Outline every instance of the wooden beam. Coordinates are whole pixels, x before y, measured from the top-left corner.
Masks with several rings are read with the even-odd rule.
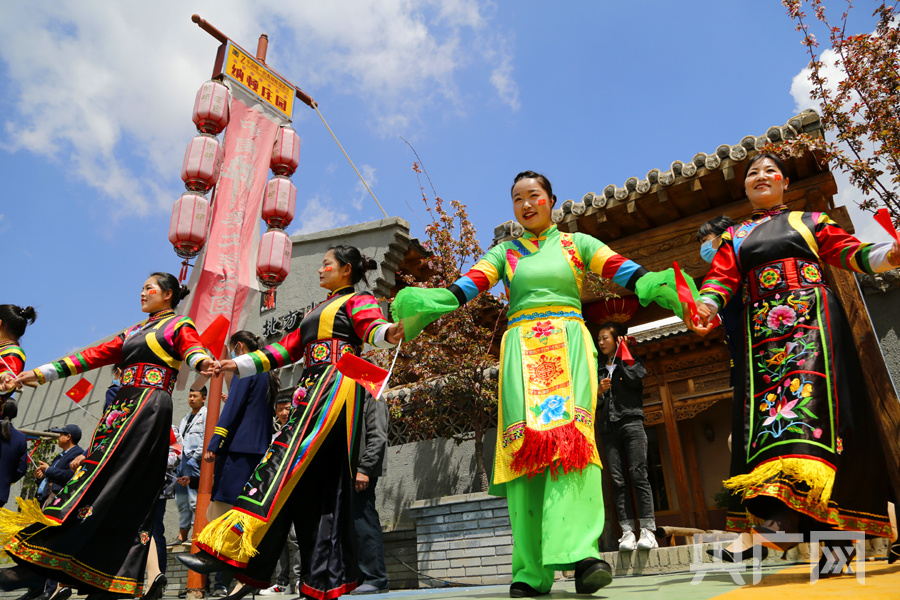
[[[692,506],[692,499],[688,483],[682,450],[682,445],[676,420],[672,397],[669,390],[664,366],[660,365],[660,371],[656,378],[662,404],[663,419],[673,471],[675,477],[676,489],[682,526],[696,527]]]
[[[695,178],[689,182],[688,187],[692,204],[702,211],[710,210],[711,206],[710,201],[703,187],[699,178]]]
[[[733,201],[739,201],[745,199],[745,192],[743,182],[737,179],[735,175],[733,166],[724,166],[721,170],[727,188]]]
[[[709,529],[709,518],[704,495],[701,475],[694,442],[692,427],[693,419],[687,419],[679,423],[681,436],[684,444],[683,450],[690,479],[691,489],[698,527],[704,530]]]

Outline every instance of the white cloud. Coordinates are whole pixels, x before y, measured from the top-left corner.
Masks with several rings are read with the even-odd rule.
[[[338,227],[348,224],[349,218],[345,213],[339,213],[334,210],[334,205],[330,198],[322,199],[317,195],[304,202],[302,208],[293,223],[300,226],[290,232],[291,236],[300,234],[313,233]]]
[[[354,189],[357,194],[351,201],[352,206],[358,211],[362,208],[365,202],[372,197],[361,180],[357,179]],[[378,181],[375,167],[367,164],[363,164],[359,166],[360,173],[370,189],[375,187]],[[375,200],[370,201],[374,203]]]
[[[501,99],[515,108],[517,92],[511,77],[510,59],[501,48],[484,15],[494,7],[471,0],[437,0],[415,3],[405,0],[302,2],[285,3],[266,0],[252,4],[224,0],[188,7],[174,0],[158,0],[152,3],[112,2],[93,3],[59,0],[39,10],[25,2],[4,2],[0,31],[0,58],[6,65],[8,79],[3,93],[13,109],[1,118],[5,133],[0,148],[8,152],[25,151],[53,159],[108,197],[117,211],[143,213],[168,208],[181,189],[179,174],[184,149],[194,132],[189,113],[196,89],[209,76],[209,61],[218,44],[188,20],[193,9],[236,40],[255,40],[261,31],[269,31],[278,42],[269,50],[269,59],[281,72],[310,90],[329,85],[338,93],[371,98],[371,128],[380,135],[393,136],[418,123],[423,110],[438,104],[460,111],[464,105],[456,84],[464,69],[485,64]]]

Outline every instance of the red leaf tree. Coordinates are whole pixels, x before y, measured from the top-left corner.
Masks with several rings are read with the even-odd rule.
[[[877,21],[874,33],[847,35],[848,16],[852,7],[850,0],[845,0],[846,7],[837,21],[830,19],[821,0],[782,0],[787,12],[803,36],[803,43],[810,56],[809,79],[812,84],[811,99],[820,105],[823,125],[834,134],[836,142],[810,139],[805,134],[770,149],[784,155],[794,155],[812,149],[822,150],[826,158],[848,173],[852,184],[863,192],[864,196],[858,203],[862,209],[873,211],[886,206],[896,224],[900,224],[900,200],[897,189],[900,184],[900,35],[898,31],[897,2],[883,2],[873,10]],[[831,48],[819,53],[820,44],[810,27],[817,21],[827,30]],[[836,81],[830,81],[826,75],[832,64],[839,75]],[[803,9],[807,5],[812,11],[816,19],[811,21]]]
[[[439,319],[428,327],[415,339],[402,345],[401,355],[390,385],[408,387],[409,394],[402,400],[392,400],[392,418],[402,421],[411,440],[422,440],[440,437],[454,440],[458,443],[474,437],[476,461],[475,490],[488,491],[488,478],[484,457],[484,434],[487,429],[496,425],[498,382],[498,357],[499,327],[506,309],[502,296],[483,293],[457,310]],[[468,218],[465,204],[452,199],[449,209],[435,191],[433,201],[427,198],[422,182],[423,169],[415,162],[413,169],[418,177],[424,207],[431,220],[425,227],[424,247],[431,253],[422,271],[429,275],[422,281],[416,281],[410,274],[398,273],[406,285],[431,288],[446,287],[461,276],[463,268],[471,267],[483,254],[474,227]],[[392,351],[376,351],[372,353],[373,361],[383,365],[388,363]]]

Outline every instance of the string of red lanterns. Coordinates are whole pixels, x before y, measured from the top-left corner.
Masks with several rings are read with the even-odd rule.
[[[289,178],[295,171],[299,164],[300,137],[291,127],[282,126],[276,135],[270,166],[274,175],[267,185],[261,215],[268,228],[260,241],[257,263],[257,278],[267,289],[265,300],[266,309],[274,307],[274,298],[275,288],[279,286],[289,274],[292,248],[292,242],[284,230],[293,220],[295,210],[297,190]]]
[[[183,283],[187,276],[188,260],[197,256],[205,245],[210,219],[210,204],[205,195],[214,187],[219,177],[224,156],[223,147],[216,136],[227,126],[230,114],[231,93],[225,85],[216,81],[208,81],[202,85],[196,96],[193,111],[193,121],[199,133],[187,146],[183,160],[181,176],[187,191],[174,203],[168,236],[177,255],[184,259],[179,278]]]

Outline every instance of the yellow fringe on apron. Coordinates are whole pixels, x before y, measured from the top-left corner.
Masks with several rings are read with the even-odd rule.
[[[5,547],[12,539],[16,535],[28,526],[39,523],[49,526],[57,526],[61,524],[49,518],[43,514],[40,504],[34,499],[27,500],[17,497],[16,501],[20,512],[14,512],[5,508],[0,508],[0,546]],[[5,550],[1,550],[0,556],[7,556]]]
[[[738,491],[746,494],[750,490],[756,488],[761,492],[765,493],[765,487],[767,483],[773,483],[776,478],[785,478],[806,484],[810,489],[807,498],[810,504],[826,507],[830,499],[834,482],[835,472],[833,468],[820,461],[808,459],[791,457],[770,460],[758,466],[750,473],[736,476],[724,481],[723,484],[726,489]]]
[[[211,548],[217,553],[228,557],[238,562],[245,564],[250,558],[258,553],[253,541],[254,535],[258,530],[267,525],[264,521],[246,513],[234,510],[230,510],[208,524],[202,531],[197,541]],[[233,527],[244,533],[240,534],[233,531]]]

